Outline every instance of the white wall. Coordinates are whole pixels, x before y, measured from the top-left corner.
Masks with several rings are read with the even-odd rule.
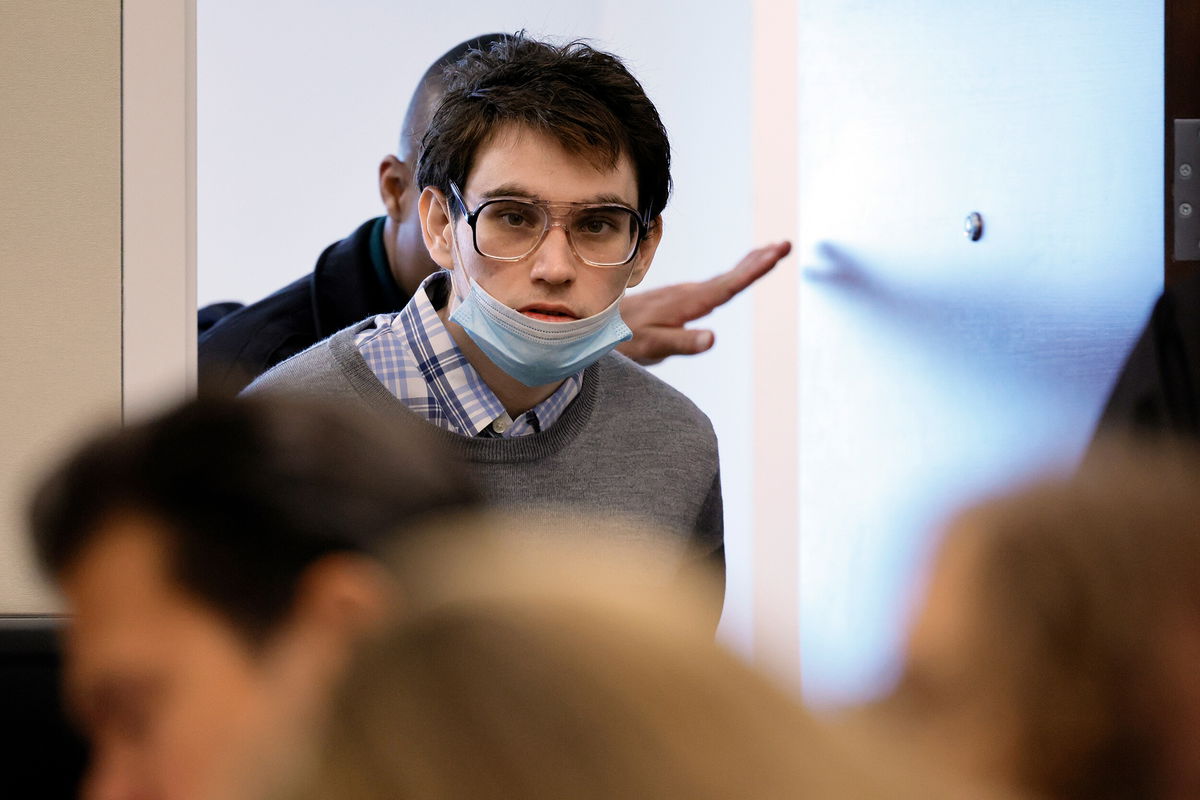
[[[809,697],[835,702],[876,694],[895,671],[910,593],[936,527],[950,509],[1057,462],[1073,463],[1086,445],[1113,378],[1162,283],[1163,5],[1153,0],[1061,0],[1051,3],[1005,0],[965,5],[947,0],[806,0],[799,14],[799,263],[804,265],[798,296],[800,387],[800,624],[804,674]],[[963,219],[974,210],[985,218],[984,238],[972,243],[963,236]]]
[[[455,43],[478,34],[526,28],[531,34],[559,39],[585,37],[625,58],[659,108],[672,138],[676,192],[665,214],[666,237],[644,287],[705,277],[732,266],[752,245],[751,118],[751,4],[719,4],[691,14],[669,0],[580,4],[534,0],[516,5],[474,1],[419,6],[382,0],[297,3],[284,0],[197,0],[197,204],[198,294],[200,304],[227,299],[253,301],[310,270],[320,250],[381,210],[375,179],[379,158],[394,150],[408,97],[426,66]],[[712,354],[667,362],[656,372],[695,400],[715,422],[721,446],[729,570],[725,634],[743,648],[749,648],[751,624],[751,462],[753,405],[750,300],[744,297],[708,320],[719,342]]]

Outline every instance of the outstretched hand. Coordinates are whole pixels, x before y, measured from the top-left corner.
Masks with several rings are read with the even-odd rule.
[[[627,296],[622,300],[621,315],[633,332],[633,339],[618,348],[623,354],[644,365],[655,364],[672,355],[691,355],[707,351],[715,343],[712,330],[684,328],[686,324],[707,315],[733,298],[768,272],[791,250],[791,242],[783,241],[751,250],[733,269],[704,281],[676,284]]]

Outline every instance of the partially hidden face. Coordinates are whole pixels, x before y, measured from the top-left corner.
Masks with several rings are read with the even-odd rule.
[[[255,648],[220,615],[193,598],[171,580],[165,532],[155,521],[138,516],[122,516],[107,523],[59,579],[73,616],[66,639],[66,697],[93,745],[92,758],[82,795],[88,800],[222,800],[247,796],[247,776],[292,746],[284,732],[293,729],[312,703],[294,695],[296,680],[287,680],[286,658],[279,647]]]
[[[421,203],[434,213],[425,214],[426,235],[431,254],[442,268],[461,268],[496,299],[530,317],[547,321],[567,321],[592,316],[612,304],[626,288],[640,283],[652,259],[661,233],[661,225],[655,226],[631,263],[616,267],[594,267],[579,260],[572,251],[563,227],[552,227],[538,249],[518,262],[499,261],[481,256],[473,246],[471,229],[460,215],[450,222],[444,212],[454,200],[442,197],[436,189],[427,189]],[[470,210],[495,197],[512,197],[554,203],[593,203],[618,204],[639,209],[636,173],[628,156],[622,154],[613,170],[598,170],[586,157],[566,151],[555,139],[522,127],[509,126],[479,148],[464,186],[459,187]]]

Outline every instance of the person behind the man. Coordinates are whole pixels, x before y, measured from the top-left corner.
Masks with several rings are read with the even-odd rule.
[[[438,268],[424,246],[413,174],[419,145],[444,90],[442,71],[472,48],[485,48],[506,37],[493,34],[458,44],[429,67],[410,100],[400,137],[398,154],[385,157],[379,166],[379,187],[387,215],[365,222],[351,235],[325,249],[312,272],[254,304],[238,309],[236,304],[216,304],[200,311],[199,378],[202,391],[236,392],[265,370],[344,328],[371,316],[398,311],[408,302],[423,279]],[[791,249],[783,242],[752,250],[735,268],[705,281],[674,285],[636,294],[622,299],[622,314],[635,336],[619,346],[623,353],[646,365],[672,355],[701,353],[713,345],[712,331],[685,328],[684,324],[709,314],[767,272]]]
[[[462,470],[419,437],[401,436],[345,410],[281,397],[197,401],[143,423],[99,436],[72,455],[41,487],[31,508],[31,528],[40,563],[63,592],[70,616],[65,647],[66,696],[92,743],[92,757],[82,796],[87,800],[204,800],[226,796],[248,771],[267,776],[322,713],[326,695],[361,637],[389,615],[393,596],[382,557],[435,513],[474,506],[478,497]]]
[[[446,72],[446,91],[422,143],[416,175],[423,240],[440,271],[428,277],[402,311],[363,321],[268,371],[247,390],[298,389],[370,407],[406,431],[433,427],[438,439],[470,464],[486,496],[508,508],[625,515],[668,532],[723,566],[723,535],[716,439],[708,419],[685,397],[624,357],[610,351],[631,335],[620,315],[620,299],[645,276],[664,231],[661,215],[669,194],[669,143],[656,108],[618,58],[578,42],[559,47],[517,34],[470,53]]]

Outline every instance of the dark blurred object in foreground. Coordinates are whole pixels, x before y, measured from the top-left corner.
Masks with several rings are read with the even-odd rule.
[[[61,660],[58,636],[62,622],[59,618],[32,616],[0,616],[0,684],[3,688],[2,715],[5,745],[0,750],[0,785],[6,798],[35,797],[41,800],[72,800],[77,797],[86,759],[85,742],[66,717],[60,691]]]

